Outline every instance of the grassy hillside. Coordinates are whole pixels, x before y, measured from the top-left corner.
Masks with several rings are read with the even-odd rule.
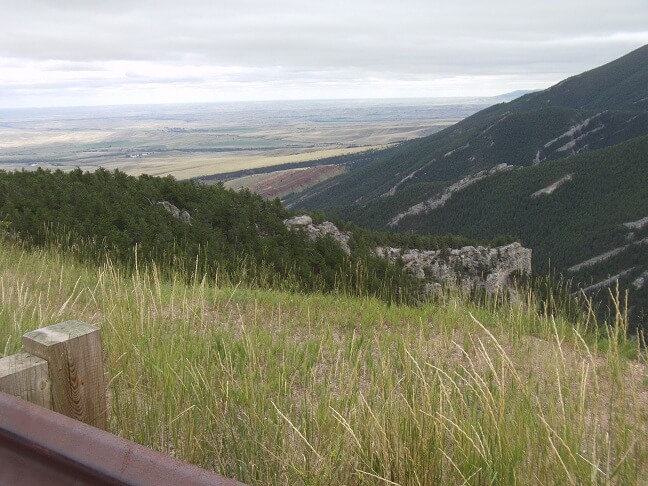
[[[587,322],[540,318],[532,296],[510,307],[475,306],[448,294],[443,304],[417,308],[389,306],[372,298],[351,298],[336,294],[307,296],[251,288],[225,279],[212,286],[199,273],[187,284],[183,275],[163,276],[155,267],[129,273],[108,261],[96,266],[86,266],[61,249],[31,250],[4,240],[0,244],[0,349],[6,355],[18,351],[23,332],[68,319],[79,319],[101,327],[108,377],[111,432],[251,484],[639,484],[648,480],[648,376],[644,360],[633,343],[626,341],[622,314],[607,337],[586,333]]]

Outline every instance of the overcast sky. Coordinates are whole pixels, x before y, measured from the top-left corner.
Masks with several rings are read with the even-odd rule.
[[[648,43],[648,0],[151,0],[0,0],[0,107],[222,101],[266,99],[310,99],[424,97],[495,95],[515,90],[545,88],[566,77],[597,66]]]

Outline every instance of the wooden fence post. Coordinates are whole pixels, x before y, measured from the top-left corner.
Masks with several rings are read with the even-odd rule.
[[[99,329],[78,321],[68,321],[29,332],[23,336],[23,346],[25,351],[47,361],[49,365],[49,372],[52,390],[52,410],[102,429],[107,430],[107,419],[103,365],[103,359]]]
[[[0,390],[40,406],[51,409],[51,394],[48,364],[45,360],[27,353],[21,353],[9,356],[0,359]]]

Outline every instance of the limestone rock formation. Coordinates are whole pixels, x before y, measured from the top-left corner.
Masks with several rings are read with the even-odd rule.
[[[301,227],[306,227],[312,225],[312,217],[305,215],[297,216],[292,218],[284,220],[283,222],[288,228]]]
[[[507,245],[493,248],[467,246],[460,249],[436,250],[423,250],[413,249],[404,251],[400,248],[384,247],[375,247],[374,254],[379,257],[385,258],[394,263],[401,261],[409,274],[425,281],[427,291],[432,292],[437,291],[443,286],[451,286],[467,291],[477,288],[490,293],[503,289],[512,290],[510,278],[513,273],[530,274],[532,250],[524,247],[518,242]],[[300,215],[283,221],[286,227],[292,230],[300,230],[305,232],[311,241],[330,234],[348,255],[351,253],[349,245],[351,233],[341,231],[332,223],[327,221],[320,224],[313,224],[312,218],[306,215]]]
[[[191,225],[191,215],[185,210],[181,210],[177,207],[171,203],[167,201],[150,201],[153,205],[157,204],[162,206],[174,217],[182,222],[186,224]]]
[[[310,241],[314,241],[315,239],[329,235],[339,243],[344,252],[349,256],[351,252],[349,242],[351,236],[351,232],[341,232],[333,223],[326,221],[320,224],[313,224],[312,218],[306,215],[303,215],[284,220],[284,225],[290,229],[300,229],[304,231]]]
[[[632,282],[632,284],[636,290],[639,290],[643,288],[646,283],[648,279],[648,271],[644,271],[641,275]]]
[[[385,258],[393,262],[402,261],[407,272],[416,277],[425,280],[427,289],[431,291],[438,289],[443,285],[453,286],[466,291],[479,287],[489,293],[504,289],[510,289],[510,278],[513,273],[529,274],[531,270],[531,258],[532,250],[523,247],[518,242],[507,245],[493,248],[467,246],[460,249],[423,251],[415,249],[403,251],[401,248],[377,247],[374,252],[377,256]]]

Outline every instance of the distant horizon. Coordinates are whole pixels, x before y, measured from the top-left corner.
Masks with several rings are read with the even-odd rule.
[[[519,93],[519,97],[529,93],[540,91],[540,89],[519,89],[494,95],[437,96],[429,96],[373,97],[357,98],[353,97],[345,98],[301,98],[253,99],[216,100],[202,101],[172,102],[165,101],[142,103],[102,104],[63,105],[0,106],[0,111],[10,111],[54,109],[112,108],[131,107],[176,106],[231,104],[296,103],[307,103],[368,102],[387,102],[418,102],[422,103],[432,101],[455,103],[460,102],[477,102],[481,100],[485,101],[493,99],[505,98]]]

